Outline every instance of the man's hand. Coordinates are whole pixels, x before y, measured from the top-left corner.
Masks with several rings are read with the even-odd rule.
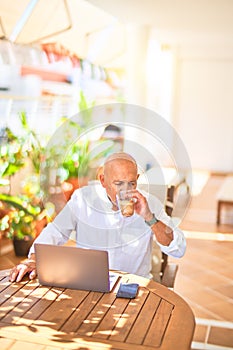
[[[133,197],[137,200],[135,204],[135,211],[136,213],[144,218],[144,220],[150,220],[153,214],[151,213],[147,200],[138,190],[134,190],[133,193]]]
[[[169,246],[174,237],[173,234],[173,230],[165,224],[160,221],[151,226],[151,229],[155,235],[158,242],[163,245],[165,246]],[[153,217],[153,215],[149,207],[147,200],[139,191],[135,190],[133,196],[133,197],[137,198],[137,201],[135,205],[135,212],[140,215],[145,219],[143,220],[150,221]]]
[[[21,281],[24,276],[28,273],[29,273],[29,278],[32,279],[36,278],[37,274],[36,271],[35,254],[32,254],[30,258],[20,263],[13,268],[12,269],[10,272],[9,279],[10,282],[14,282],[14,281],[18,282]]]

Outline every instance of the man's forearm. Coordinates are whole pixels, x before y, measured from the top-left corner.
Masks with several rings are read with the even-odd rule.
[[[160,244],[165,246],[169,246],[172,241],[174,237],[173,234],[173,230],[161,221],[159,221],[157,222],[150,227],[155,235],[156,239]]]

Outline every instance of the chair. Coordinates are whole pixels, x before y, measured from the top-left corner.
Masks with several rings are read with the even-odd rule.
[[[178,265],[174,263],[170,263],[168,257],[168,255],[162,252],[160,256],[161,260],[161,264],[159,273],[160,277],[160,283],[171,289],[174,289],[175,278],[178,270]],[[167,189],[167,197],[165,203],[165,209],[166,213],[170,216],[172,215],[174,201],[175,187],[176,186],[169,186]],[[152,270],[156,271],[156,267],[154,266],[153,265],[158,263],[158,251],[156,247],[156,243],[154,241],[153,248],[153,252],[156,256],[152,255]],[[153,273],[153,279],[157,280],[158,282],[158,278]]]
[[[172,263],[169,262],[168,254],[162,253],[161,277],[161,283],[169,288],[174,289],[175,278],[178,270],[178,264]],[[165,205],[165,209],[166,213],[170,216],[172,216],[172,214],[174,203],[175,187],[176,186],[172,185],[168,187],[167,192],[167,199]]]
[[[173,185],[167,187],[167,194],[165,204],[165,210],[168,215],[171,216],[172,214],[174,202],[175,188],[175,186]]]
[[[174,263],[170,263],[168,260],[168,256],[164,253],[162,253],[162,257],[161,274],[161,283],[167,287],[173,289],[174,289],[174,285],[176,276],[178,269],[178,265]]]

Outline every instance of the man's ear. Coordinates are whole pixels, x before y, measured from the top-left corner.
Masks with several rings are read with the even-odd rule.
[[[99,175],[99,180],[102,186],[105,187],[104,180],[104,174],[102,173],[100,174]]]
[[[101,174],[103,174],[103,166],[101,166],[97,169],[96,174],[96,179],[99,180]]]

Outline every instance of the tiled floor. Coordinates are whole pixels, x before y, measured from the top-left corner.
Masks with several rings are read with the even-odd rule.
[[[175,291],[183,297],[190,304],[195,316],[197,325],[194,337],[193,349],[224,349],[223,346],[233,348],[233,285],[232,281],[233,271],[232,267],[233,265],[233,241],[222,241],[205,239],[187,238],[187,250],[185,256],[181,259],[175,261],[179,264],[179,268],[175,283]],[[219,347],[209,347],[214,345]]]
[[[194,313],[196,320],[196,328],[192,345],[192,349],[212,349],[214,350],[233,349],[233,243],[233,212],[225,212],[223,216],[225,221],[224,225],[218,226],[215,224],[216,218],[216,209],[217,205],[215,197],[218,189],[223,179],[221,176],[212,176],[203,188],[201,193],[194,197],[187,213],[181,224],[187,238],[187,250],[185,256],[181,259],[174,259],[179,266],[175,284],[175,291],[183,297],[190,305]]]
[[[196,320],[196,328],[192,345],[192,349],[205,349],[216,350],[233,349],[233,237],[233,213],[226,212],[224,218],[226,222],[220,226],[216,226],[215,222],[216,218],[216,193],[223,179],[221,176],[211,176],[206,183],[202,182],[203,187],[201,193],[194,196],[186,215],[181,224],[187,238],[187,250],[185,256],[180,259],[170,259],[178,263],[179,268],[175,283],[175,291],[183,297],[190,305],[194,313]],[[11,268],[20,258],[15,258],[13,252],[0,256],[0,269]],[[174,350],[178,350],[174,346]]]

